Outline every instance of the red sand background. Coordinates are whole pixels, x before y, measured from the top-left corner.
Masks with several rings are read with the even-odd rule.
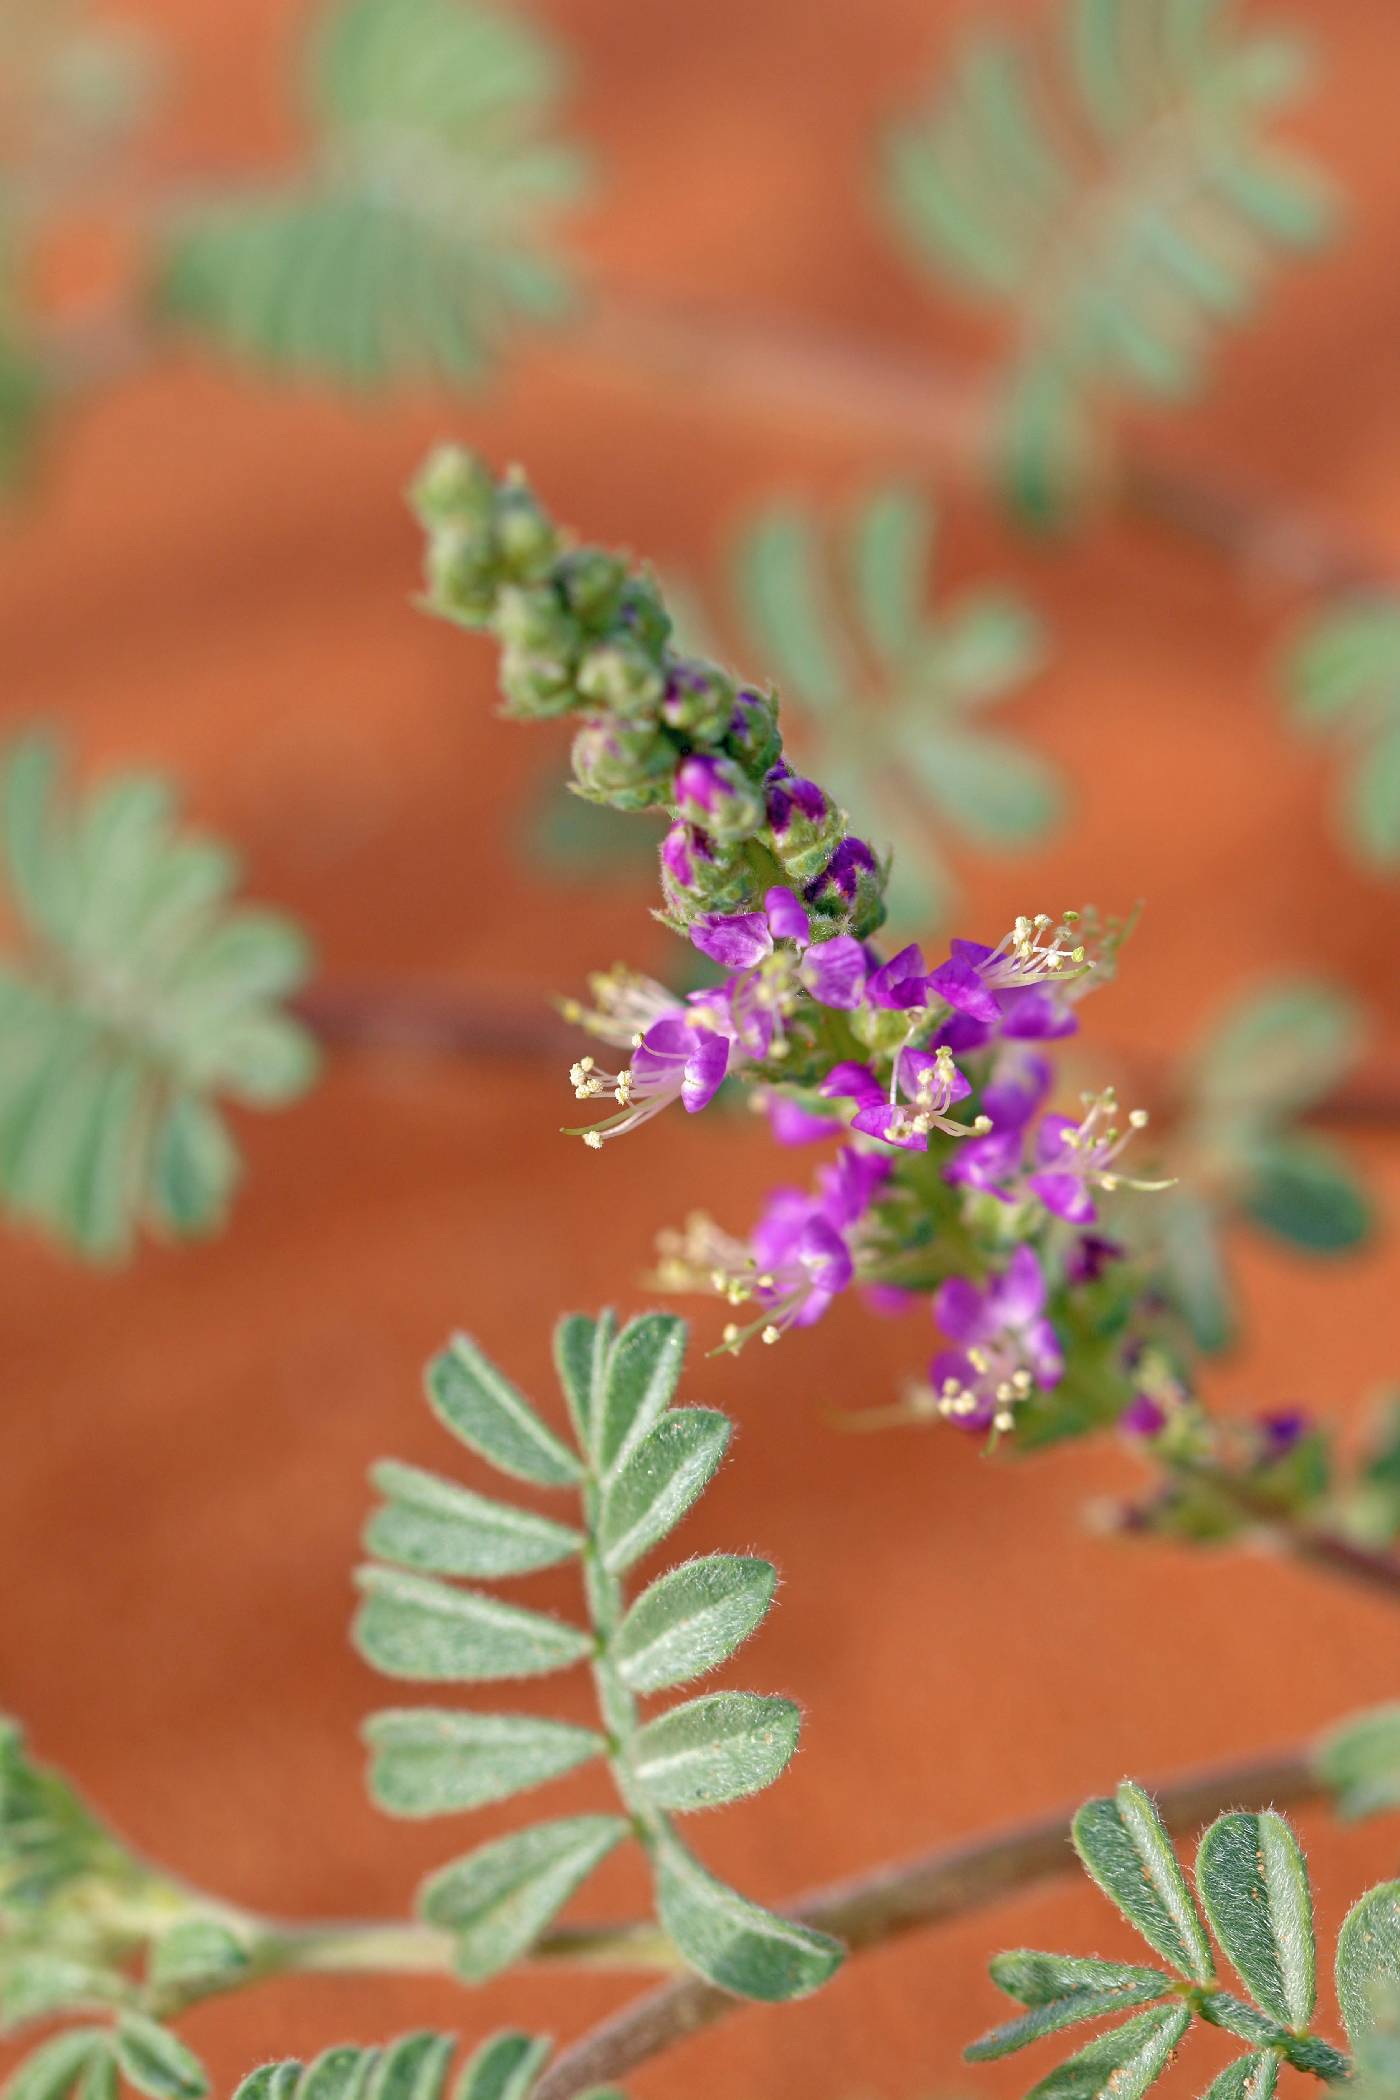
[[[365,1804],[354,1727],[383,1692],[344,1641],[367,1461],[380,1452],[448,1462],[415,1394],[420,1362],[459,1323],[542,1387],[553,1314],[610,1297],[632,1306],[654,1227],[700,1202],[742,1221],[772,1165],[747,1128],[669,1122],[599,1158],[558,1139],[564,1074],[542,1066],[429,1067],[345,1055],[305,1108],[248,1126],[249,1187],[226,1239],[107,1279],[8,1241],[0,1274],[6,1401],[0,1468],[0,1696],[128,1832],[213,1889],[285,1914],[394,1913],[418,1875],[486,1826],[393,1827]],[[597,963],[663,953],[639,890],[530,880],[508,848],[546,741],[493,720],[491,655],[410,611],[418,544],[397,492],[428,440],[447,431],[529,464],[563,517],[664,560],[704,561],[737,509],[775,486],[837,490],[903,461],[830,417],[739,417],[688,390],[573,363],[567,342],[525,351],[485,399],[357,409],[175,358],[90,405],[60,432],[34,509],[6,533],[3,574],[5,719],[59,715],[92,762],[155,761],[185,779],[194,811],[246,845],[253,891],[306,917],[328,979],[399,972],[541,1000]],[[924,1348],[924,1330],[843,1314],[777,1353],[695,1365],[689,1391],[738,1413],[738,1455],[688,1530],[690,1548],[762,1546],[785,1570],[781,1607],[730,1680],[792,1691],[808,1705],[805,1752],[780,1788],[697,1832],[706,1856],[766,1898],[1101,1786],[1287,1739],[1396,1687],[1395,1634],[1377,1605],[1289,1571],[1123,1548],[1084,1535],[1081,1505],[1131,1473],[1111,1449],[995,1469],[950,1436],[843,1442],[819,1424],[817,1402],[877,1392]],[[1229,986],[1278,965],[1333,972],[1370,1000],[1382,1041],[1394,1044],[1396,896],[1343,861],[1326,828],[1327,766],[1282,732],[1268,665],[1289,608],[1265,588],[1139,527],[1039,557],[966,505],[947,524],[941,578],[1017,577],[1052,622],[1059,653],[1018,717],[1077,783],[1076,823],[1038,862],[968,866],[970,930],[995,935],[1015,908],[1149,900],[1123,981],[1093,1006],[1094,1027],[1123,1048],[1179,1045]],[[577,245],[614,285],[942,355],[984,339],[902,268],[864,202],[868,131],[976,9],[942,0],[709,0],[705,7],[543,0],[537,10],[580,49],[576,131],[599,145],[607,183]],[[1400,58],[1392,0],[1314,3],[1329,77],[1300,126],[1354,199],[1347,241],[1287,276],[1262,325],[1227,346],[1209,405],[1169,426],[1176,452],[1279,486],[1390,549],[1400,537],[1400,183],[1394,149]],[[1022,2067],[962,2072],[956,2050],[996,2010],[981,1965],[994,1944],[1123,1945],[1096,1898],[1067,1886],[862,1962],[804,2011],[750,2013],[633,2081],[639,2095],[1016,2093]],[[1251,1339],[1212,1381],[1226,1406],[1304,1399],[1340,1420],[1395,1366],[1395,1251],[1388,1237],[1342,1269],[1251,1251],[1242,1257]],[[278,1985],[189,2020],[224,2089],[258,2057],[435,2020],[474,2037],[504,2018],[573,2033],[627,1988],[526,1972],[479,1999],[426,1983]],[[283,77],[305,10],[284,0],[148,0],[129,9],[178,47],[178,95],[160,144],[172,164],[271,162],[293,134]],[[1395,1825],[1340,1836],[1312,1817],[1323,1932],[1364,1879],[1395,1870]],[[1385,1134],[1358,1141],[1389,1225],[1400,1202],[1400,1152]],[[622,1868],[600,1894],[626,1907],[640,1892]]]

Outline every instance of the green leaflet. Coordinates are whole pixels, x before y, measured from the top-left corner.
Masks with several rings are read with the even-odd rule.
[[[196,1919],[178,1924],[162,1935],[153,1948],[148,1970],[149,1981],[158,1986],[233,1983],[246,1974],[249,1967],[249,1953],[241,1940],[227,1927],[212,1920]]]
[[[582,156],[549,136],[563,76],[558,56],[537,30],[504,11],[454,0],[341,0],[310,45],[311,161],[305,177],[248,197],[189,206],[171,222],[155,295],[163,313],[274,372],[327,378],[360,390],[434,378],[469,384],[481,378],[515,324],[553,319],[569,304],[569,277],[544,238],[556,214],[577,197],[585,179]],[[470,196],[470,212],[443,211],[443,196]]]
[[[930,564],[935,525],[934,511],[919,488],[890,484],[874,489],[856,508],[850,529],[850,556],[853,590],[868,640],[883,658],[897,662],[918,641],[923,622],[924,586]]]
[[[1027,2100],[1139,2100],[1164,2070],[1190,2022],[1190,2010],[1184,2005],[1154,2007],[1096,2038],[1034,2086]]]
[[[368,1551],[401,1566],[430,1573],[481,1578],[504,1578],[557,1564],[580,1553],[584,1539],[578,1531],[514,1506],[489,1499],[430,1473],[393,1461],[380,1461],[370,1474],[388,1504],[373,1516],[363,1539]]]
[[[712,1410],[686,1408],[666,1412],[640,1441],[604,1491],[598,1533],[605,1564],[611,1573],[623,1572],[668,1534],[708,1486],[728,1445],[732,1427],[726,1417]]]
[[[182,2041],[156,2022],[134,2012],[121,2015],[115,2033],[115,2050],[122,2072],[129,2081],[154,2100],[200,2100],[209,2090],[208,2079],[199,2061]]]
[[[592,1636],[552,1616],[505,1604],[486,1593],[454,1588],[440,1581],[368,1566],[357,1573],[357,1583],[367,1595],[355,1622],[354,1639],[364,1658],[390,1676],[433,1681],[484,1682],[549,1673],[566,1667],[591,1653]]]
[[[629,1832],[629,1823],[619,1816],[584,1815],[538,1825],[488,1844],[433,1874],[420,1891],[419,1909],[427,1921],[455,1935],[455,1967],[468,1981],[481,1982],[524,1954],[586,1877]]]
[[[1187,1977],[1204,1984],[1213,1980],[1214,1966],[1209,1945],[1167,1833],[1150,1798],[1138,1786],[1126,1781],[1114,1797],[1089,1801],[1076,1814],[1072,1828],[1074,1845],[1089,1875],[1153,1947]]]
[[[535,2039],[518,2032],[504,2031],[489,2039],[471,2059],[456,2100],[526,2100],[531,2086],[547,2060],[551,2045],[548,2039]]]
[[[554,1361],[578,1442],[583,1449],[591,1449],[591,1425],[595,1392],[601,1391],[607,1358],[616,1333],[615,1321],[611,1312],[604,1312],[597,1320],[581,1315],[566,1316],[557,1323],[554,1332]]]
[[[1336,1810],[1348,1820],[1400,1805],[1400,1702],[1393,1702],[1357,1715],[1329,1732],[1314,1751],[1314,1767],[1335,1796]]]
[[[1312,1138],[1291,1137],[1262,1143],[1250,1152],[1250,1179],[1242,1200],[1250,1220],[1290,1244],[1318,1254],[1343,1252],[1362,1242],[1372,1230],[1373,1216],[1370,1201],[1344,1157],[1332,1146]]]
[[[124,1976],[75,1958],[38,1949],[31,1954],[0,1954],[0,2032],[55,2015],[87,2010],[108,2002],[119,2001],[127,1989]]]
[[[428,1401],[439,1420],[458,1438],[500,1470],[544,1487],[576,1486],[583,1474],[578,1460],[538,1416],[528,1402],[468,1337],[459,1335],[430,1364],[425,1378]]]
[[[611,1473],[649,1431],[673,1398],[681,1371],[688,1333],[684,1321],[675,1316],[651,1313],[629,1322],[609,1348],[599,1381],[594,1384],[589,1420],[589,1446],[595,1465],[604,1476]]]
[[[109,2037],[104,2029],[73,2029],[54,2036],[29,2055],[0,2090],[0,2100],[67,2100],[77,2092],[84,2078],[103,2057],[110,2055]]]
[[[1288,2028],[1304,2030],[1311,2020],[1316,1998],[1316,1956],[1311,1897],[1306,1866],[1289,1825],[1275,1812],[1222,1815],[1204,1834],[1197,1854],[1196,1885],[1217,1939],[1260,2006]]]
[[[0,844],[13,905],[16,953],[0,961],[0,1205],[93,1260],[121,1260],[143,1226],[176,1238],[209,1231],[222,1220],[238,1178],[238,1156],[215,1097],[264,1108],[284,1105],[306,1090],[317,1067],[314,1041],[279,1005],[305,980],[310,958],[301,932],[277,916],[232,907],[238,864],[214,842],[176,829],[175,800],[166,782],[145,775],[119,776],[77,798],[61,794],[58,742],[36,734],[13,745],[0,774]]]
[[[1171,1982],[1161,1971],[1137,1965],[1106,1961],[1093,1957],[1069,1956],[1029,1949],[1007,1950],[993,1957],[988,1971],[1000,1990],[1028,2007],[1052,2004],[1078,1992],[1142,1988],[1146,1994],[1164,1994]]]
[[[423,1709],[386,1710],[368,1718],[363,1731],[372,1753],[370,1790],[378,1806],[397,1816],[426,1817],[472,1809],[536,1787],[605,1753],[606,1739],[594,1730],[543,1718]]]
[[[806,1996],[826,1982],[843,1960],[845,1951],[837,1941],[767,1911],[712,1877],[670,1831],[655,1856],[656,1888],[660,1920],[692,1966],[721,1988],[764,2002],[780,2002]]]
[[[704,1675],[729,1657],[763,1620],[771,1603],[777,1580],[772,1564],[754,1557],[717,1554],[687,1562],[659,1577],[629,1609],[610,1651],[627,1688],[638,1693],[652,1692]]]
[[[1336,1986],[1346,2030],[1354,2045],[1376,2021],[1383,2008],[1384,1994],[1400,1992],[1400,1881],[1390,1881],[1367,1892],[1349,1912],[1339,1935],[1336,1957]]]
[[[668,1812],[685,1812],[719,1805],[758,1792],[781,1776],[796,1749],[801,1720],[799,1709],[786,1699],[745,1693],[722,1692],[703,1696],[663,1714],[640,1730],[631,1758],[635,1779],[655,1806]]]
[[[1163,1995],[1170,1987],[1166,1977],[1151,1989],[1143,1985],[1076,1991],[1054,2001],[1037,2004],[1016,2019],[989,2031],[964,2049],[964,2059],[970,2063],[997,2060],[1051,2034],[1078,2023],[1097,2020]]]
[[[1292,1117],[1326,1097],[1357,1064],[1364,1042],[1364,1018],[1351,995],[1319,979],[1289,978],[1266,984],[1235,1003],[1209,1033],[1194,1058],[1194,1090],[1206,1109],[1228,1115]]]
[[[94,2052],[82,2074],[75,2092],[74,2100],[118,2100],[121,2082],[116,2055],[109,2049]]]
[[[1343,753],[1343,768],[1335,798],[1336,829],[1360,862],[1377,873],[1393,875],[1400,862],[1400,603],[1383,596],[1372,599],[1342,600],[1316,613],[1292,644],[1282,669],[1292,717],[1304,733],[1329,736]]]
[[[1203,2100],[1273,2100],[1278,2077],[1279,2057],[1270,2050],[1250,2052],[1237,2059],[1216,2077],[1206,2091]]]
[[[455,2042],[452,2037],[426,2031],[404,2036],[380,2050],[341,2045],[323,2053],[308,2067],[293,2059],[266,2065],[250,2074],[238,2085],[233,2100],[446,2100]]]

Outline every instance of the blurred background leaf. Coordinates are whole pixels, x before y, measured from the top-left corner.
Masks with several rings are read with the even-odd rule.
[[[1322,607],[1306,624],[1284,657],[1283,674],[1292,720],[1305,734],[1332,741],[1343,753],[1335,805],[1336,829],[1343,843],[1362,865],[1380,874],[1400,873],[1400,602],[1384,596]]]
[[[175,225],[155,296],[161,315],[188,324],[234,354],[281,372],[368,388],[396,381],[479,379],[514,323],[555,320],[568,306],[568,272],[544,244],[547,225],[584,188],[583,156],[549,135],[565,76],[560,53],[522,18],[460,0],[350,0],[327,14],[308,52],[309,172],[261,194],[186,210]]]
[[[116,775],[76,800],[60,792],[60,750],[54,738],[35,733],[12,747],[0,779],[0,845],[13,946],[0,960],[0,1202],[11,1219],[32,1224],[92,1260],[123,1258],[142,1224],[173,1238],[208,1233],[222,1222],[239,1175],[239,1155],[219,1102],[274,1108],[297,1098],[317,1069],[313,1040],[281,1004],[306,978],[310,954],[299,929],[281,916],[232,907],[238,862],[222,845],[195,831],[177,829],[174,792],[159,776]]]
[[[1267,137],[1265,122],[1311,82],[1309,54],[1292,36],[1243,24],[1228,0],[1059,0],[1026,35],[975,32],[943,68],[925,110],[889,128],[879,172],[885,212],[911,254],[956,290],[1005,312],[1010,326],[994,447],[1008,498],[1024,520],[1045,523],[1061,519],[1102,452],[1111,407],[1132,396],[1178,402],[1200,391],[1214,333],[1250,316],[1278,251],[1318,244],[1334,224],[1333,197],[1314,169]]]

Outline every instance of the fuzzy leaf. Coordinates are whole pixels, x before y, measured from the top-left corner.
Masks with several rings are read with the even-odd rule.
[[[1201,1839],[1196,1864],[1197,1887],[1215,1935],[1260,2006],[1287,2027],[1305,2030],[1311,2019],[1316,1999],[1316,1952],[1310,1887],[1305,1862],[1289,1825],[1279,1814],[1271,1812],[1226,1814],[1215,1821]]]
[[[1314,1751],[1314,1766],[1325,1783],[1334,1793],[1336,1810],[1343,1818],[1354,1819],[1400,1805],[1400,1701],[1366,1711],[1339,1725],[1325,1736]]]
[[[430,1473],[393,1461],[380,1461],[370,1476],[388,1504],[372,1517],[363,1539],[368,1552],[407,1568],[445,1575],[500,1579],[554,1565],[581,1552],[582,1534],[522,1508],[488,1499]]]
[[[1142,1989],[1147,1997],[1164,1994],[1170,1987],[1170,1979],[1157,1969],[1087,1957],[1069,1956],[1029,1949],[1004,1951],[992,1958],[988,1969],[994,1983],[1010,1997],[1029,2007],[1053,2004],[1078,1992]]]
[[[663,1811],[684,1812],[719,1805],[761,1791],[783,1774],[796,1748],[800,1726],[800,1709],[785,1699],[746,1693],[722,1692],[706,1695],[675,1708],[647,1724],[636,1738],[631,1761],[636,1779],[654,1805]]]
[[[635,1447],[609,1483],[602,1501],[598,1537],[605,1564],[612,1574],[626,1570],[678,1524],[712,1479],[732,1435],[730,1421],[717,1411],[686,1407],[665,1413]]]
[[[1058,820],[1062,806],[1061,792],[1051,767],[1036,754],[999,736],[940,727],[937,735],[909,739],[908,758],[941,815],[974,843],[993,848],[1031,842],[1043,836]]]
[[[291,2059],[265,2065],[245,2078],[237,2088],[233,2100],[445,2100],[455,2044],[452,2037],[425,2031],[403,2036],[381,2050],[341,2045],[324,2052],[309,2067]]]
[[[76,2029],[57,2034],[27,2056],[0,2091],[0,2100],[71,2100],[95,2063],[111,2053],[107,2033],[100,2029]]]
[[[703,1675],[727,1659],[758,1626],[771,1604],[777,1577],[771,1564],[753,1557],[716,1554],[682,1564],[659,1577],[634,1603],[624,1619],[611,1649],[623,1681],[636,1693],[653,1692]]]
[[[548,2057],[551,2045],[548,2039],[536,2039],[519,2032],[504,2031],[487,2040],[468,2063],[456,2100],[528,2100],[529,2091]]]
[[[153,1947],[148,1973],[150,1982],[159,1986],[208,1982],[209,1986],[231,1985],[247,1973],[250,1963],[248,1950],[238,1936],[227,1927],[211,1919],[193,1919],[177,1925],[162,1935]]]
[[[1290,2041],[1289,2031],[1280,2022],[1254,2005],[1222,1989],[1204,1992],[1196,2003],[1201,2018],[1257,2046],[1279,2046]]]
[[[1372,1232],[1372,1205],[1343,1156],[1334,1147],[1312,1138],[1288,1137],[1253,1148],[1249,1161],[1250,1180],[1243,1196],[1243,1206],[1252,1221],[1289,1244],[1314,1253],[1341,1253],[1359,1244]]]
[[[1258,1115],[1289,1119],[1322,1099],[1355,1067],[1364,1041],[1364,1022],[1357,1004],[1349,994],[1319,979],[1293,978],[1266,985],[1236,1002],[1214,1027],[1195,1056],[1195,1087],[1203,1103],[1223,1116]]]
[[[591,1448],[591,1427],[595,1393],[601,1391],[607,1358],[615,1337],[615,1322],[611,1312],[605,1312],[596,1320],[576,1314],[559,1320],[554,1331],[554,1360],[578,1441],[583,1449]],[[572,797],[575,807],[589,808]]]
[[[115,2050],[124,2076],[153,2100],[200,2100],[209,2090],[209,2082],[201,2064],[184,2043],[157,2022],[135,2013],[122,2014],[115,2032]]]
[[[468,1981],[481,1982],[522,1956],[595,1867],[629,1834],[630,1824],[616,1816],[584,1815],[535,1826],[483,1846],[432,1875],[420,1891],[419,1908],[426,1921],[455,1935],[454,1966]]]
[[[1215,1974],[1210,1949],[1169,1837],[1149,1796],[1132,1782],[1125,1782],[1114,1797],[1091,1800],[1077,1812],[1072,1826],[1073,1842],[1089,1875],[1151,1945],[1183,1974],[1197,1982],[1210,1982]]]
[[[820,716],[837,710],[852,682],[848,657],[830,613],[831,596],[824,575],[820,538],[813,520],[796,507],[777,506],[752,522],[736,547],[736,577],[740,605],[768,671]]]
[[[378,1805],[389,1813],[410,1817],[425,1817],[477,1808],[538,1786],[604,1754],[606,1740],[594,1730],[534,1716],[481,1715],[457,1710],[401,1709],[384,1711],[369,1718],[363,1731],[372,1753],[370,1790]]]
[[[1162,1996],[1171,1986],[1165,1976],[1151,1988],[1143,1986],[1074,1991],[1054,2001],[1036,2004],[1017,2019],[996,2027],[965,2048],[963,2054],[967,2062],[992,2061],[1015,2052],[1051,2034],[1081,2022],[1099,2020],[1117,2012]]]
[[[1184,2005],[1154,2007],[1095,2039],[1033,2087],[1027,2100],[1139,2100],[1163,2071],[1190,2023],[1190,2010]]]
[[[689,1962],[711,1982],[738,1995],[767,2002],[782,2002],[806,1996],[825,1983],[844,1959],[845,1949],[834,1939],[764,1910],[710,1875],[669,1831],[654,1856],[659,1919]]]
[[[683,1363],[687,1336],[686,1322],[675,1316],[650,1312],[628,1323],[614,1341],[604,1363],[600,1387],[595,1388],[590,1421],[590,1447],[597,1469],[606,1477],[624,1460],[656,1422],[674,1396]]]
[[[1279,2057],[1269,2050],[1251,2052],[1237,2059],[1216,2077],[1206,2091],[1203,2100],[1273,2100],[1278,2077]]]
[[[592,1651],[592,1636],[552,1616],[503,1603],[488,1594],[384,1568],[368,1567],[357,1571],[357,1584],[367,1595],[355,1622],[354,1640],[365,1659],[389,1676],[431,1681],[482,1682],[544,1674],[565,1668]]]
[[[1345,781],[1340,807],[1344,836],[1364,865],[1392,877],[1400,865],[1400,724],[1394,724],[1370,742]]]
[[[860,505],[852,521],[850,550],[853,586],[866,637],[874,652],[888,662],[898,663],[916,643],[921,629],[926,574],[929,566],[933,528],[932,509],[920,489],[892,483],[873,490]]]
[[[500,1470],[538,1485],[553,1487],[576,1486],[583,1475],[579,1461],[541,1419],[515,1386],[489,1361],[471,1339],[459,1334],[429,1365],[426,1376],[427,1399],[440,1421],[459,1439]]]
[[[1336,1982],[1338,1997],[1349,2038],[1355,2044],[1379,2018],[1385,1994],[1400,1993],[1400,1881],[1390,1881],[1367,1892],[1349,1912],[1339,1934],[1336,1956]]]

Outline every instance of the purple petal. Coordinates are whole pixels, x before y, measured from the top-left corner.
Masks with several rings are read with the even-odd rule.
[[[1118,1416],[1118,1425],[1126,1434],[1142,1437],[1156,1436],[1166,1425],[1167,1415],[1159,1403],[1146,1393],[1137,1393]]]
[[[691,926],[690,937],[697,949],[726,968],[748,968],[772,954],[773,942],[767,919],[760,912],[731,916],[709,914],[697,919]]]
[[[927,1050],[906,1049],[900,1052],[897,1061],[898,1086],[911,1101],[927,1082],[937,1090],[938,1074],[936,1057]],[[947,1098],[950,1103],[966,1098],[972,1091],[970,1083],[955,1065],[948,1080]]]
[[[725,1076],[729,1059],[730,1046],[727,1038],[700,1027],[690,1031],[695,1039],[695,1046],[685,1065],[685,1074],[681,1088],[681,1097],[684,1108],[692,1114],[701,1110],[713,1099]]]
[[[1017,1051],[1004,1054],[998,1061],[992,1077],[984,1090],[982,1106],[997,1130],[1019,1130],[1030,1120],[1049,1090],[1053,1078],[1048,1062],[1033,1053]]]
[[[1036,1384],[1044,1390],[1050,1390],[1059,1383],[1063,1375],[1065,1364],[1064,1353],[1056,1330],[1048,1319],[1041,1317],[1031,1322],[1024,1335],[1027,1362]]]
[[[761,1272],[782,1270],[799,1246],[802,1235],[813,1214],[812,1200],[804,1190],[781,1188],[770,1193],[750,1237],[751,1252]]]
[[[1073,1285],[1086,1285],[1098,1280],[1111,1262],[1125,1258],[1126,1250],[1122,1244],[1100,1235],[1085,1234],[1077,1240],[1066,1261],[1065,1268],[1066,1280]]]
[[[859,1102],[864,1108],[885,1102],[885,1093],[869,1066],[853,1060],[846,1060],[836,1063],[818,1088],[822,1096],[829,1098],[848,1098]]]
[[[769,1096],[767,1107],[770,1129],[777,1143],[793,1146],[816,1141],[840,1133],[845,1127],[843,1120],[815,1114],[793,1098],[779,1094]]]
[[[854,1264],[846,1241],[830,1221],[816,1215],[804,1227],[799,1244],[798,1255],[803,1267],[818,1290],[832,1296],[849,1285],[854,1273]]]
[[[805,946],[810,936],[810,923],[808,914],[803,905],[790,889],[775,885],[766,892],[764,903],[768,925],[774,938],[791,940]]]
[[[974,1344],[988,1339],[995,1330],[996,1323],[989,1315],[988,1295],[967,1277],[950,1277],[940,1285],[934,1297],[933,1310],[936,1323],[950,1339]]]
[[[875,1282],[865,1286],[862,1293],[863,1303],[879,1317],[898,1317],[910,1310],[918,1302],[918,1294],[902,1287],[887,1283]]]
[[[852,1120],[852,1128],[902,1149],[927,1151],[928,1135],[911,1130],[905,1110],[882,1100],[879,1104],[862,1108]]]
[[[1004,1202],[1012,1200],[1010,1193],[997,1185],[1013,1177],[1020,1165],[1020,1133],[1009,1130],[962,1142],[943,1171],[945,1180],[956,1186],[965,1186],[994,1195]]]
[[[946,1045],[958,1056],[984,1047],[993,1039],[994,1030],[986,1024],[961,1013],[954,1013],[938,1027],[929,1046],[935,1049]]]
[[[1052,1040],[1077,1033],[1078,1022],[1073,1012],[1053,990],[1039,985],[1009,989],[998,994],[1001,1012],[1001,1033],[1007,1038],[1017,1040]]]
[[[641,1042],[634,1050],[631,1061],[633,1073],[640,1080],[657,1081],[687,1062],[696,1046],[697,1039],[706,1033],[679,1016],[668,1016],[653,1023],[646,1031]]]
[[[1073,1119],[1058,1113],[1051,1113],[1043,1117],[1037,1132],[1036,1149],[1037,1156],[1044,1165],[1055,1165],[1064,1159],[1066,1147],[1066,1134],[1078,1131],[1078,1125]]]
[[[1047,1295],[1045,1278],[1036,1254],[1029,1245],[1023,1243],[1015,1249],[1005,1271],[993,1282],[988,1295],[988,1309],[997,1327],[1023,1328],[1043,1312]]]
[[[830,1008],[852,1010],[860,1005],[866,977],[865,953],[860,942],[847,934],[809,948],[802,963],[802,979],[817,1001]]]
[[[889,1179],[894,1164],[882,1155],[845,1146],[831,1165],[818,1174],[818,1184],[822,1191],[821,1210],[836,1225],[847,1228],[866,1214],[879,1191]]]
[[[929,1367],[929,1377],[935,1393],[940,1395],[945,1384],[951,1380],[963,1389],[976,1389],[978,1373],[965,1353],[958,1351],[941,1351],[934,1356]],[[967,1413],[951,1415],[947,1418],[954,1427],[975,1432],[983,1431],[991,1425],[997,1404],[989,1394],[980,1398],[976,1407]]]
[[[1042,1172],[1029,1176],[1028,1187],[1053,1214],[1072,1224],[1087,1224],[1096,1221],[1097,1210],[1083,1183],[1077,1176],[1068,1173]]]
[[[866,997],[870,1004],[884,1009],[905,1010],[926,1004],[926,981],[922,953],[917,945],[909,944],[871,975],[866,986]]]
[[[731,980],[726,987],[729,1011],[735,1035],[744,1049],[751,1057],[761,1061],[767,1057],[772,1046],[775,1030],[775,1019],[772,1007],[760,999],[758,981],[752,978]]]
[[[994,1025],[1001,1019],[1001,1011],[994,996],[986,986],[977,970],[968,962],[955,955],[936,969],[928,980],[929,991],[955,1010],[987,1025]]]
[[[1261,1413],[1256,1418],[1256,1425],[1262,1435],[1269,1458],[1279,1458],[1286,1455],[1309,1431],[1311,1425],[1308,1415],[1299,1409]]]

